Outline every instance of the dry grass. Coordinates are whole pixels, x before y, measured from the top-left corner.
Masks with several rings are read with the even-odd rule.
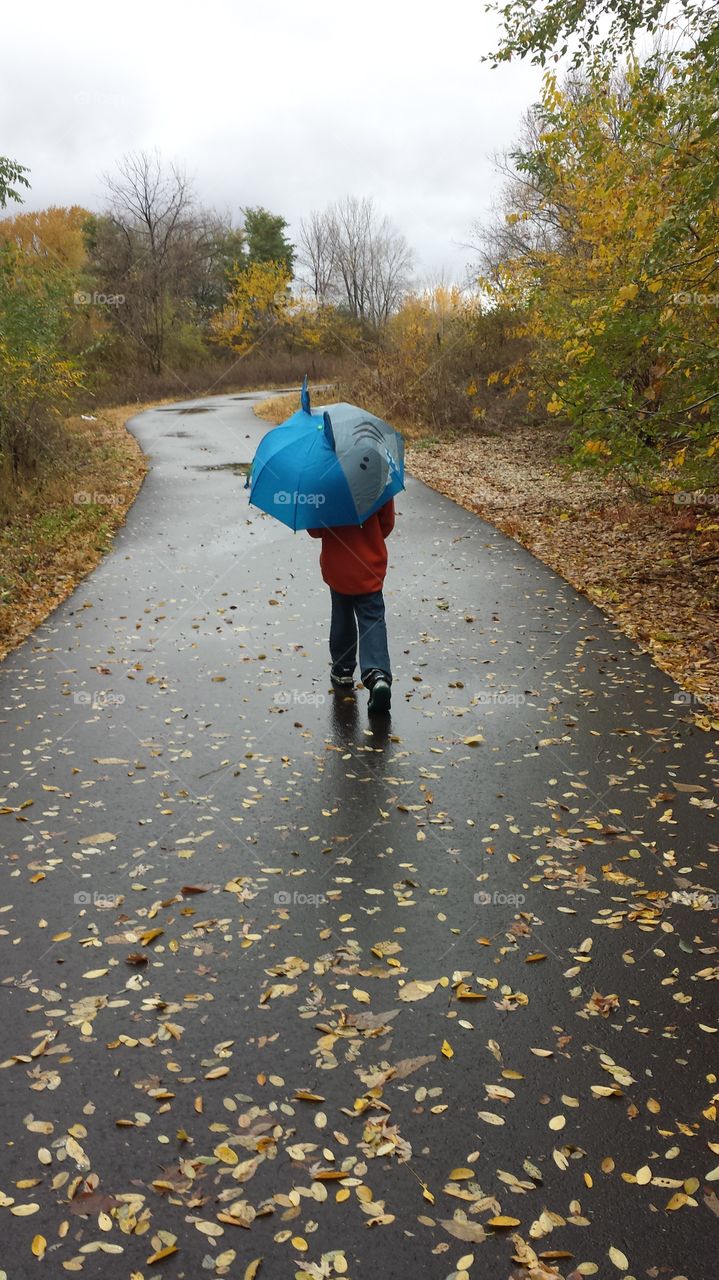
[[[122,524],[148,469],[141,449],[124,425],[141,406],[132,405],[101,410],[93,423],[76,416],[67,419],[57,429],[34,475],[22,485],[6,491],[0,535],[0,659],[19,644],[73,589],[109,549],[114,532]]]
[[[314,382],[320,381],[322,376],[335,377],[341,362],[327,360],[326,367],[313,367],[314,362],[308,353],[287,354],[257,350],[244,357],[221,356],[214,359],[209,357],[190,365],[168,358],[159,376],[129,362],[107,368],[90,380],[90,386],[80,397],[81,412],[96,413],[99,407],[131,403],[158,403],[164,398],[173,401],[261,389],[298,386],[307,371]]]
[[[291,415],[300,408],[300,398],[298,393],[292,393],[274,396],[261,401],[253,406],[254,413],[263,420],[273,425],[277,425]]]
[[[254,408],[255,415],[276,426],[301,407],[299,393],[290,393],[271,397],[258,403]],[[395,414],[391,419],[391,424],[400,431],[408,444],[414,443],[421,447],[426,447],[437,442],[437,436],[426,427],[413,422],[404,421]],[[329,403],[346,400],[351,402],[351,395],[341,383],[325,383],[316,390],[310,386],[310,392],[313,404]],[[442,432],[442,439],[454,438],[454,433]],[[373,408],[373,412],[381,413]]]

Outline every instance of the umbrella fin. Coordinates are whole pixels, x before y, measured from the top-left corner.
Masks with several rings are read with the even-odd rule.
[[[323,416],[324,420],[324,434],[328,443],[333,450],[336,450],[335,438],[329,413],[325,411]]]
[[[303,411],[309,414],[311,412],[310,401],[310,396],[308,388],[308,379],[307,374],[305,374],[302,385],[301,392],[301,407]]]

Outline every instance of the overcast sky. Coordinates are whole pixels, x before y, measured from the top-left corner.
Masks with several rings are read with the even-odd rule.
[[[184,163],[202,203],[238,214],[241,206],[261,204],[284,215],[294,229],[302,215],[348,193],[374,196],[378,207],[401,227],[417,254],[419,276],[463,277],[473,222],[487,213],[499,188],[491,156],[514,142],[521,114],[538,96],[541,72],[524,64],[492,70],[479,58],[496,44],[496,26],[481,0],[367,0],[357,5],[325,0],[274,0],[270,3],[224,0],[126,0],[113,6],[87,0],[34,0],[33,5],[8,5],[3,18],[0,93],[0,152],[30,166],[32,187],[25,207],[78,203],[95,210],[104,204],[102,177],[126,151],[159,147],[164,157]]]

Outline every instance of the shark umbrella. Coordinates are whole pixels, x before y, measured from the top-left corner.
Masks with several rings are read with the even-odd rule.
[[[404,487],[404,443],[401,435],[380,418],[357,406],[340,402],[312,411],[306,377],[302,389],[302,407],[285,422],[267,433],[258,446],[246,484],[250,491],[250,502],[294,530],[361,524]]]

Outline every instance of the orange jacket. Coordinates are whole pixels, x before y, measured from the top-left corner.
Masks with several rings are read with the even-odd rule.
[[[387,566],[387,553],[385,539],[393,529],[395,521],[394,500],[390,499],[379,511],[371,516],[361,525],[308,529],[310,536],[322,539],[320,566],[324,581],[337,592],[349,595],[358,595],[377,591],[382,589]]]

